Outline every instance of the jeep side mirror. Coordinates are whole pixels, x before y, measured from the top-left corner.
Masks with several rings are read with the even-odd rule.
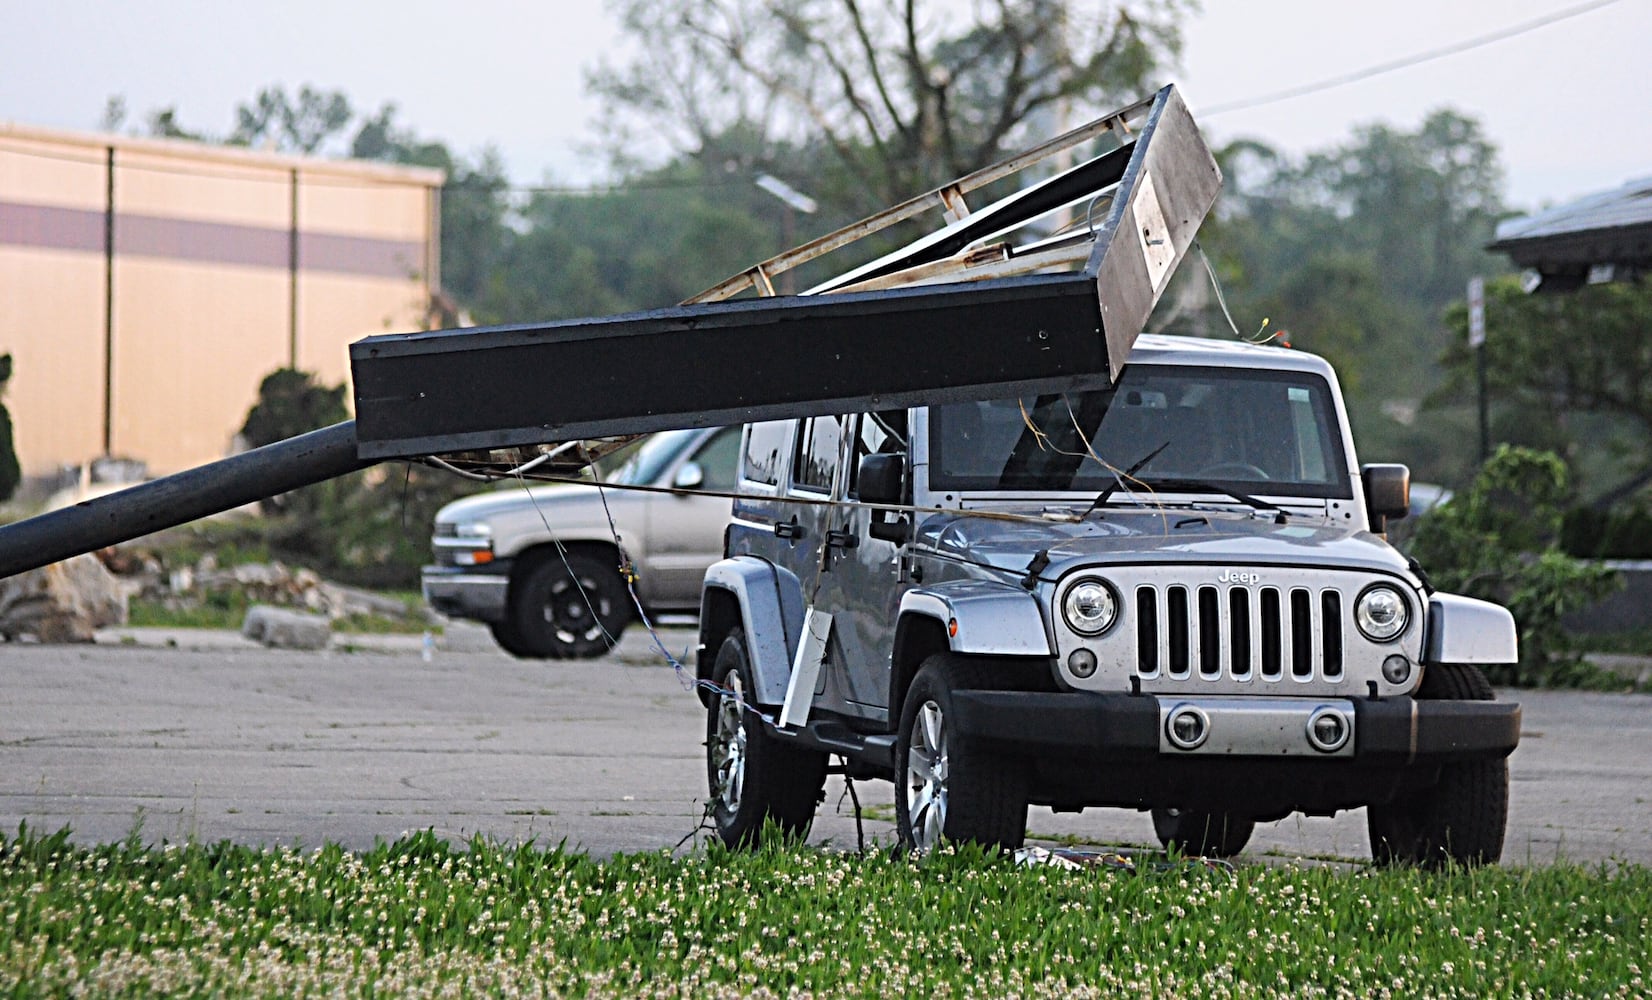
[[[1410,493],[1409,468],[1402,464],[1366,464],[1361,471],[1364,496],[1371,523],[1370,530],[1378,534],[1386,534],[1387,520],[1403,518],[1409,513]]]
[[[865,455],[860,461],[857,474],[858,496],[864,502],[872,504],[900,504],[903,496],[905,454],[879,454]]]
[[[857,494],[862,502],[875,505],[884,504],[896,505],[904,501],[905,454],[886,454],[864,455],[857,468]],[[873,511],[867,530],[870,537],[903,545],[910,538],[910,525],[905,516],[886,511]]]
[[[672,482],[673,488],[682,489],[696,489],[703,485],[705,477],[703,468],[696,461],[687,461],[677,469]]]

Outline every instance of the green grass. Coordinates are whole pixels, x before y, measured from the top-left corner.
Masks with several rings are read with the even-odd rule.
[[[24,830],[0,844],[0,995],[420,996],[433,995],[874,996],[1403,996],[1648,995],[1652,932],[1652,871],[1637,865],[1435,872],[1364,870],[1349,874],[1313,867],[1242,867],[1232,874],[1184,864],[1129,873],[1025,868],[967,851],[917,861],[793,848],[738,855],[711,848],[677,859],[663,852],[597,860],[571,852],[473,842],[456,848],[425,832],[359,855],[336,848],[259,850],[222,844],[147,849],[135,842],[87,848]]]
[[[132,627],[241,629],[249,603],[244,593],[237,591],[212,591],[199,603],[134,598],[129,603],[127,624]],[[334,631],[347,634],[419,634],[428,630],[440,634],[442,628],[430,624],[420,617],[397,618],[375,613],[355,613],[336,619],[332,623]]]

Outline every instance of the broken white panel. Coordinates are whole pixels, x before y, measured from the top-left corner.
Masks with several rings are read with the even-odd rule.
[[[824,659],[833,616],[811,607],[806,611],[802,635],[799,643],[779,721],[780,728],[800,727],[806,724],[821,664]]]
[[[1139,180],[1133,206],[1138,241],[1154,291],[1159,292],[1175,263],[1176,253],[1151,174],[1144,170]]]

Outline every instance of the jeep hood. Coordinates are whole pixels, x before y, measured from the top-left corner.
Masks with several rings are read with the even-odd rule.
[[[1080,564],[1140,564],[1187,563],[1319,566],[1405,573],[1407,560],[1383,540],[1367,531],[1298,517],[1278,525],[1272,516],[1211,509],[1181,508],[1157,510],[1109,510],[1076,523],[1042,519],[1038,509],[1019,511],[1026,519],[1010,520],[957,513],[938,514],[919,523],[915,544],[941,554],[1020,573],[1041,550],[1051,562],[1046,577],[1059,575]]]

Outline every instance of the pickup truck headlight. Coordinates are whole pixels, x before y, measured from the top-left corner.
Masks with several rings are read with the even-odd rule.
[[[1356,601],[1355,620],[1361,632],[1373,641],[1386,642],[1401,634],[1407,627],[1409,619],[1409,609],[1404,597],[1392,586],[1380,584],[1367,588]]]
[[[1074,583],[1066,592],[1062,607],[1064,618],[1068,627],[1077,634],[1088,636],[1097,636],[1107,631],[1114,623],[1117,617],[1119,604],[1115,593],[1111,586],[1104,581],[1096,578],[1087,578]]]
[[[460,566],[477,566],[492,563],[494,556],[491,539],[491,528],[487,523],[473,522],[462,522],[455,524],[443,524],[437,526],[434,544],[438,552],[438,561]]]

